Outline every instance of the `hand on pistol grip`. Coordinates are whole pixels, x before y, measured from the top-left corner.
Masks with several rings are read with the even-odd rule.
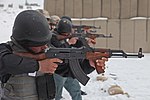
[[[43,73],[48,73],[53,74],[58,66],[57,62],[58,63],[62,63],[62,60],[61,60],[57,58],[53,58],[51,59],[46,59],[38,61],[39,63],[39,71]]]

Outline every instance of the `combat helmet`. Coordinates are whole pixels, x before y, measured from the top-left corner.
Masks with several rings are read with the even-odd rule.
[[[29,47],[35,46],[39,46],[47,44],[50,40],[52,36],[51,32],[50,32],[48,23],[46,19],[43,15],[38,12],[34,10],[26,10],[18,14],[15,20],[13,27],[12,34],[11,38],[15,39],[15,41],[16,41],[21,45]]]
[[[60,20],[59,16],[55,15],[54,15],[50,17],[50,24],[57,25]]]
[[[72,20],[70,16],[62,16],[61,19],[68,19],[72,24]]]
[[[50,16],[48,11],[43,9],[37,9],[37,11],[41,13],[41,14],[45,16],[45,18],[50,19]]]
[[[57,28],[57,32],[60,34],[65,33],[72,33],[72,23],[67,19],[61,19],[58,24]]]

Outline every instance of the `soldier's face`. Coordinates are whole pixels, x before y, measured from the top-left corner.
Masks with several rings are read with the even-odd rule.
[[[48,46],[47,45],[43,45],[43,46],[34,47],[30,47],[31,50],[35,53],[42,53],[46,51],[44,50],[48,48]]]
[[[51,28],[51,30],[52,30],[56,28],[56,24],[51,23],[49,24]]]

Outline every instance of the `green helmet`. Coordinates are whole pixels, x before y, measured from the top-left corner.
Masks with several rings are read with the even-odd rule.
[[[15,20],[12,33],[12,38],[13,38],[21,45],[29,47],[35,46],[39,46],[47,44],[50,40],[52,36],[52,34],[49,29],[49,25],[45,17],[37,11],[33,10],[28,10],[24,11],[18,14]]]
[[[56,24],[54,25],[58,24],[58,23],[60,20],[59,16],[55,15],[54,15],[50,17],[50,23],[52,24]]]

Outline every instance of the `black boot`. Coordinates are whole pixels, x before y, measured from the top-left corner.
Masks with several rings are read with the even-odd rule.
[[[87,95],[87,93],[81,90],[81,95]]]

